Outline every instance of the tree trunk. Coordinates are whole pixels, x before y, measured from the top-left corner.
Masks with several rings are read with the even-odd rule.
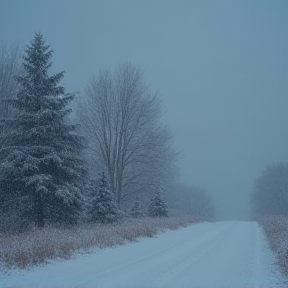
[[[44,218],[44,210],[42,198],[40,193],[39,192],[36,196],[36,204],[35,202],[36,208],[36,226],[39,228],[44,228],[45,223]]]

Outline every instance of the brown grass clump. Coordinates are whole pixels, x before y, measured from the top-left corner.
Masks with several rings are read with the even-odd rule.
[[[258,221],[263,228],[268,239],[271,248],[276,254],[278,263],[282,270],[285,275],[288,276],[288,217],[280,215],[273,215],[271,216],[259,217]]]
[[[0,235],[0,270],[5,271],[15,268],[25,268],[29,266],[47,262],[47,260],[56,258],[69,259],[73,254],[81,252],[88,253],[91,249],[96,247],[100,248],[111,247],[122,244],[126,242],[133,241],[140,237],[152,237],[156,234],[168,230],[173,230],[181,227],[185,227],[197,222],[201,222],[201,219],[191,218],[180,218],[172,217],[170,218],[152,218],[128,219],[112,224],[107,225],[101,224],[83,224],[68,229],[52,228],[38,229],[25,233],[11,235],[11,234]]]

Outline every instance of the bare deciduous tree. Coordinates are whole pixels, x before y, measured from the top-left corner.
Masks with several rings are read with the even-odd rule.
[[[98,77],[92,78],[82,98],[78,102],[77,113],[84,132],[90,143],[90,151],[95,153],[98,163],[107,170],[112,190],[115,194],[118,204],[134,196],[150,190],[159,182],[172,166],[175,155],[171,146],[171,133],[164,127],[158,124],[161,116],[161,105],[157,95],[152,95],[149,88],[143,80],[143,73],[139,68],[135,68],[128,64],[120,65],[113,74],[108,70],[100,73]]]
[[[201,216],[210,219],[214,218],[215,214],[215,208],[213,204],[210,196],[206,193],[205,189],[201,188],[202,187],[193,186],[192,188],[191,186],[191,191],[189,194],[188,201],[189,205],[189,209],[194,215],[199,216]]]
[[[15,76],[20,76],[23,70],[21,66],[21,55],[20,50],[18,45],[8,45],[3,42],[0,42],[0,150],[4,142],[5,133],[4,128],[4,122],[12,117],[15,112],[13,108],[9,103],[10,100],[15,99],[18,92],[19,87],[18,83],[15,78]],[[12,220],[10,217],[7,222],[2,215],[3,211],[0,211],[0,228],[6,225],[4,222],[14,223],[14,219],[15,221],[19,215],[14,214]],[[2,197],[1,192],[1,186],[0,189],[0,198]]]
[[[170,191],[170,201],[169,205],[175,214],[183,214],[190,215],[207,218],[208,219],[213,219],[215,216],[215,208],[212,201],[210,196],[206,192],[203,188],[196,186],[188,186],[181,184],[176,184],[174,189]]]
[[[19,86],[18,82],[16,81],[15,76],[21,76],[23,70],[21,64],[21,55],[20,50],[18,45],[11,45],[9,46],[0,42],[0,120],[4,120],[11,117],[13,113],[13,108],[9,104],[8,100],[15,99],[18,92]]]
[[[281,214],[288,215],[288,163],[280,163],[269,164],[255,181],[252,196],[252,201],[251,205],[252,211],[253,216],[256,216],[270,214]]]

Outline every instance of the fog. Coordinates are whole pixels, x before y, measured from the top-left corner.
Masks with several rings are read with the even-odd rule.
[[[108,67],[113,68],[119,64],[128,61],[144,70],[146,79],[153,91],[157,91],[162,99],[166,113],[162,121],[168,125],[175,134],[175,148],[180,151],[179,174],[182,183],[204,187],[215,202],[218,210],[217,220],[249,219],[249,200],[254,181],[269,162],[288,161],[288,112],[288,1],[252,1],[248,0],[238,1],[170,1],[166,0],[158,1],[86,1],[65,0],[41,1],[17,1],[1,0],[0,5],[0,40],[9,43],[18,43],[22,46],[29,44],[35,32],[42,32],[45,39],[54,51],[53,60],[55,72],[65,70],[64,84],[69,92],[82,91],[91,76]]]

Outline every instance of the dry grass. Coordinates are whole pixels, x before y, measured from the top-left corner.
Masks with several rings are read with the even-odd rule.
[[[101,248],[119,245],[129,241],[134,241],[140,237],[152,237],[159,232],[167,230],[172,230],[193,224],[201,221],[201,219],[189,218],[179,218],[173,217],[171,218],[155,218],[129,219],[113,224],[108,225],[100,224],[83,224],[69,229],[49,228],[42,229],[16,235],[0,235],[0,269],[5,272],[7,269],[22,268],[43,263],[50,259],[62,258],[63,259],[69,259],[73,254],[81,252],[88,253],[95,247]]]
[[[272,215],[274,216],[267,216],[259,218],[258,221],[263,228],[268,239],[271,248],[276,254],[278,263],[282,270],[285,275],[288,276],[288,216]]]

